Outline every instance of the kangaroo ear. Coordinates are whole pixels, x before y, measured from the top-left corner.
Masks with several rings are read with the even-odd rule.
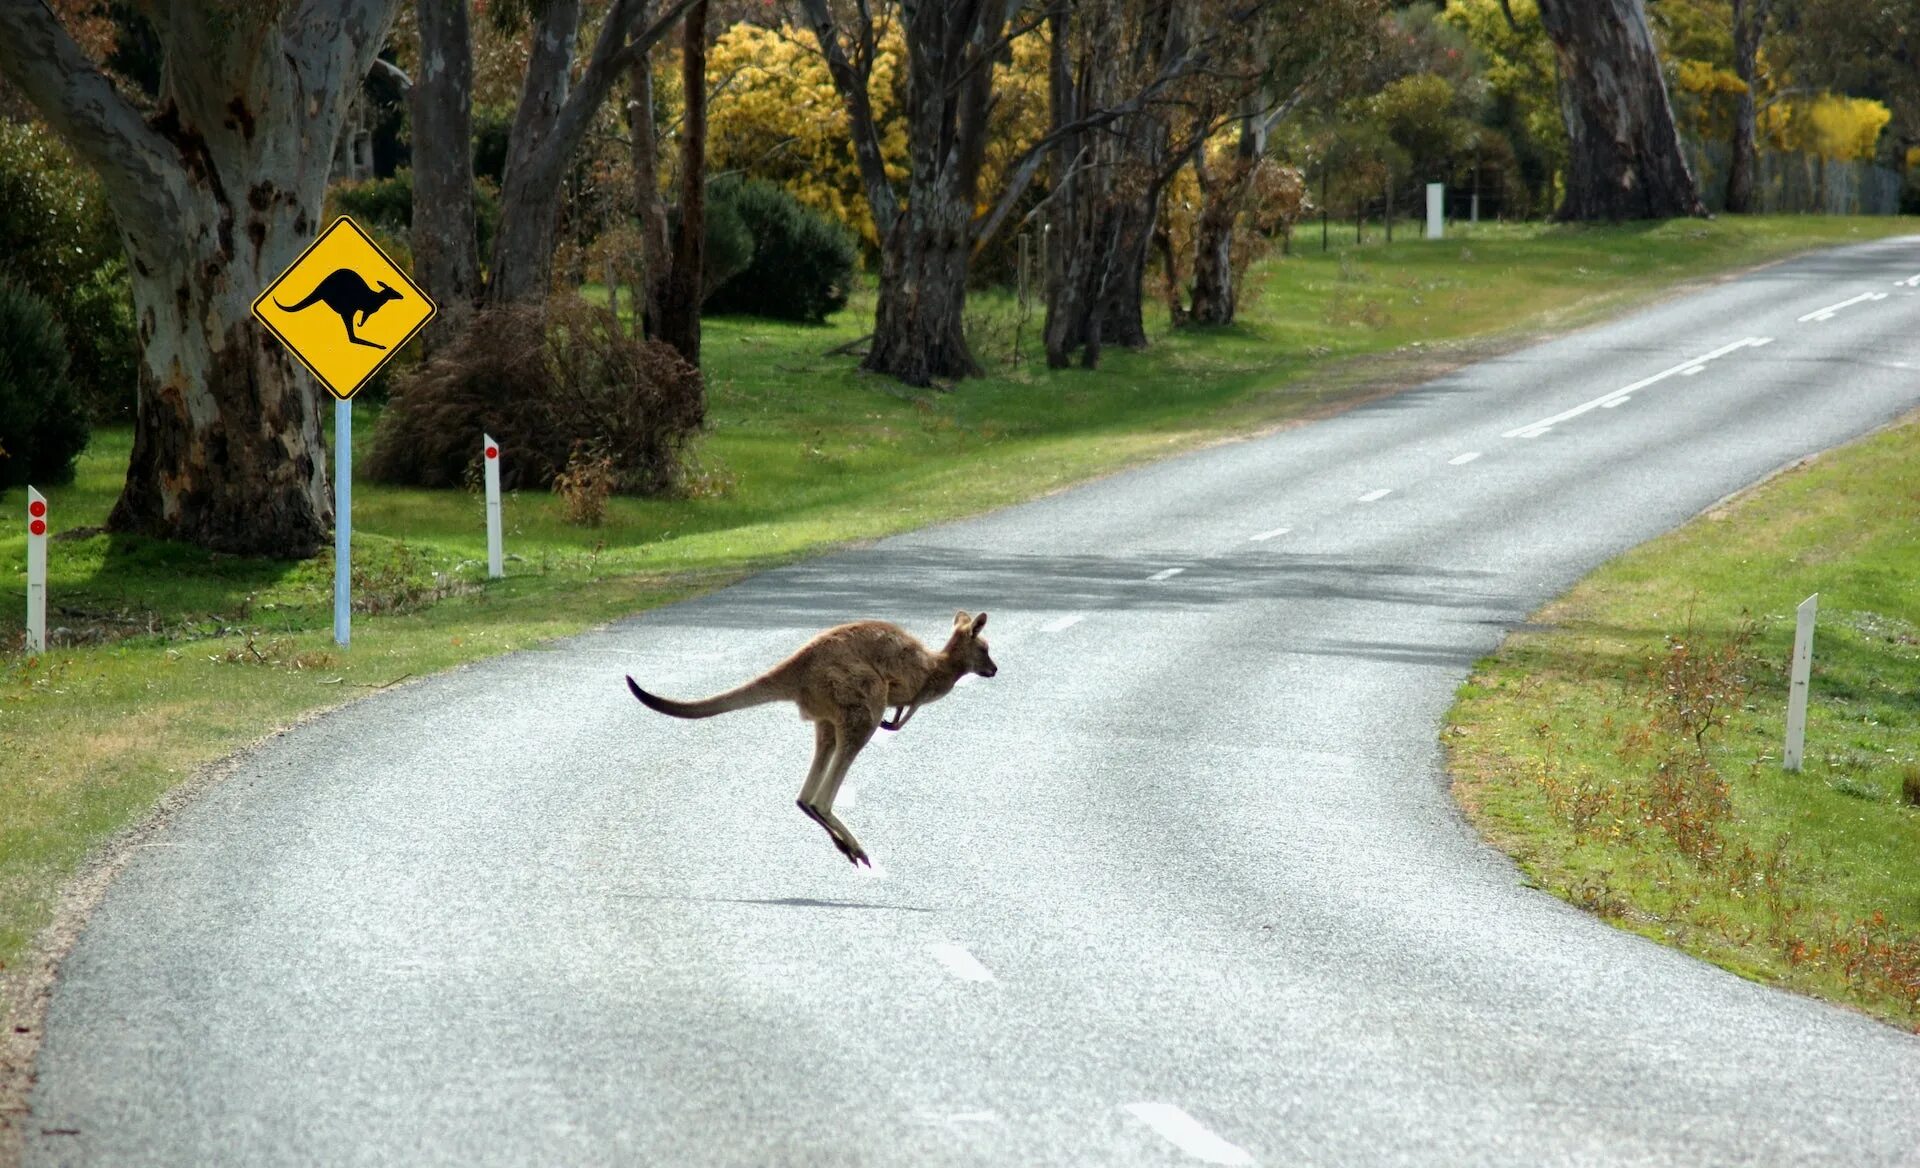
[[[956,612],[954,620],[954,627],[957,629],[967,626],[972,618],[966,611],[961,610]]]
[[[971,631],[973,635],[978,636],[986,625],[988,613],[982,612],[973,618],[971,625]]]

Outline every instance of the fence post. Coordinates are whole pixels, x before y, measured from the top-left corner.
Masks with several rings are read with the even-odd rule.
[[[1791,677],[1783,767],[1788,771],[1797,772],[1802,769],[1806,715],[1808,699],[1812,640],[1817,610],[1818,593],[1814,593],[1797,607],[1797,626],[1791,668]]]

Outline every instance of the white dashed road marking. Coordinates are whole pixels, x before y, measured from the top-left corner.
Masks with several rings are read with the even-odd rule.
[[[1903,280],[1898,280],[1894,282],[1896,286],[1903,286],[1920,288],[1920,273]]]
[[[1061,632],[1084,620],[1084,614],[1073,614],[1055,620],[1042,628],[1041,632],[1052,633]]]
[[[1382,488],[1365,493],[1358,498],[1358,502],[1368,503],[1380,500],[1390,494],[1392,489],[1386,488]]]
[[[1810,321],[1819,322],[1830,319],[1840,310],[1865,301],[1873,301],[1886,298],[1887,293],[1864,293],[1849,299],[1806,314],[1798,318],[1798,322],[1805,323]]]
[[[1293,529],[1284,526],[1272,529],[1268,531],[1251,536],[1249,541],[1258,542],[1263,542],[1288,533]]]
[[[995,980],[992,974],[960,945],[946,942],[928,945],[928,952],[952,975],[962,980],[978,982],[990,982]]]
[[[1545,419],[1505,432],[1503,438],[1533,438],[1545,433],[1557,425],[1598,408],[1613,408],[1624,403],[1636,392],[1674,375],[1697,369],[1708,362],[1743,348],[1758,347],[1771,343],[1772,338],[1749,336],[1696,358],[1682,362],[1632,384]]]
[[[1146,579],[1153,582],[1163,581],[1181,573],[1185,571],[1185,568],[1176,567],[1162,570],[1151,575]]]
[[[1190,1156],[1208,1163],[1227,1165],[1247,1165],[1253,1162],[1247,1151],[1223,1139],[1205,1127],[1178,1106],[1166,1103],[1142,1102],[1126,1105],[1126,1110]]]
[[[1463,465],[1481,457],[1481,453],[1476,451],[1464,453],[1448,461],[1450,465]]]

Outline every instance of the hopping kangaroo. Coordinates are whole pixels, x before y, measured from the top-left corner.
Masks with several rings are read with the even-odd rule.
[[[385,281],[381,281],[377,290],[369,286],[357,272],[347,268],[340,268],[327,275],[307,297],[293,305],[282,304],[277,299],[273,302],[284,311],[298,312],[320,301],[342,318],[350,343],[384,350],[386,346],[355,336],[355,315],[359,316],[360,327],[388,301],[403,299],[403,294],[391,288]]]
[[[626,679],[633,694],[649,708],[678,718],[703,718],[765,703],[792,700],[815,728],[816,750],[798,801],[799,808],[827,831],[836,847],[853,863],[872,865],[867,854],[846,826],[832,813],[832,804],[850,766],[878,728],[900,730],[920,707],[944,696],[969,672],[992,678],[998,670],[981,635],[988,614],[971,615],[958,611],[947,644],[936,654],[899,626],[878,620],[843,624],[820,634],[782,662],[749,683],[703,700],[684,702],[659,697],[642,689],[630,676]],[[897,707],[893,720],[884,720],[887,705]]]

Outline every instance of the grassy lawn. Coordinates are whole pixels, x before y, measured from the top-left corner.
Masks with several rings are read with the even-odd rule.
[[[1818,459],[1603,567],[1535,618],[1550,629],[1516,634],[1463,686],[1448,732],[1457,795],[1483,834],[1514,855],[1539,885],[1624,927],[1674,945],[1749,977],[1850,1004],[1905,1027],[1920,1027],[1920,492],[1920,414],[1904,425]],[[1819,592],[1804,769],[1790,774],[1781,765],[1795,605]]]
[[[833,547],[999,506],[1169,452],[1313,415],[1533,333],[1582,323],[1685,282],[1813,246],[1916,230],[1913,220],[1787,218],[1584,229],[1485,226],[1443,243],[1398,242],[1319,250],[1317,228],[1295,256],[1256,268],[1242,323],[1230,329],[1161,334],[1146,353],[1109,352],[1101,371],[1046,371],[1038,349],[1039,314],[1024,321],[1006,295],[981,294],[970,322],[988,377],[924,394],[856,373],[854,359],[821,354],[867,331],[872,303],[858,301],[824,328],[739,319],[709,321],[705,343],[712,426],[698,444],[699,468],[681,499],[616,499],[600,528],[568,526],[553,496],[516,494],[505,503],[508,579],[483,581],[483,506],[468,494],[355,486],[356,623],[350,652],[330,643],[331,561],[284,562],[225,557],[142,539],[90,534],[51,545],[50,624],[64,630],[45,656],[22,655],[24,524],[15,494],[0,512],[0,734],[0,967],[14,964],[48,918],[55,893],[99,843],[144,816],[172,784],[280,726],[393,681],[549,639],[722,584],[741,574]],[[123,476],[130,434],[98,433],[74,484],[49,491],[55,535],[101,524]],[[356,445],[372,442],[378,407],[355,405]]]

